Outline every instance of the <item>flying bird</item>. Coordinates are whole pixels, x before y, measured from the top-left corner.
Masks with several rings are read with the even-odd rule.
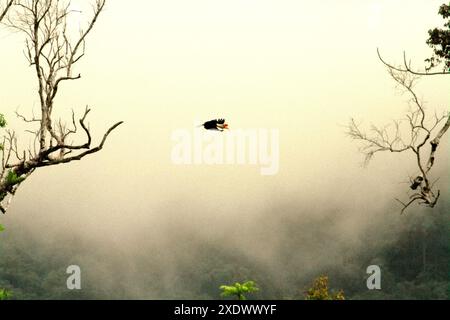
[[[225,129],[229,129],[228,126],[229,125],[225,123],[225,119],[215,119],[217,120],[212,120],[205,122],[202,126],[207,130],[213,130],[224,131]]]

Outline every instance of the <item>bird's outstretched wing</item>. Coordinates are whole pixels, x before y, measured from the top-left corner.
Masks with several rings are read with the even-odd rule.
[[[204,128],[207,129],[216,129],[217,127],[217,120],[210,120],[212,121],[208,121],[203,124]]]

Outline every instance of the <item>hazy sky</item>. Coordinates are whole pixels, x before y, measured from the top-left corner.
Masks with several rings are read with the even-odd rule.
[[[87,54],[75,71],[82,74],[82,80],[63,84],[54,111],[65,115],[72,107],[80,114],[87,103],[91,106],[90,123],[94,137],[98,140],[108,126],[121,119],[126,123],[111,135],[103,151],[78,163],[39,170],[21,187],[3,224],[13,220],[26,224],[30,221],[46,231],[49,238],[55,230],[72,230],[116,244],[137,246],[143,234],[150,241],[163,235],[170,240],[170,229],[185,228],[208,238],[222,236],[237,226],[245,230],[268,228],[259,217],[272,210],[274,215],[280,214],[279,204],[293,204],[305,208],[299,215],[313,215],[332,208],[343,218],[336,228],[350,229],[407,192],[407,176],[415,172],[413,158],[387,154],[380,155],[366,168],[361,168],[362,157],[354,143],[345,136],[343,127],[351,116],[369,123],[381,124],[402,116],[407,110],[407,97],[400,95],[376,55],[377,46],[388,60],[399,64],[404,49],[419,69],[431,51],[426,45],[427,30],[443,24],[436,12],[443,0],[342,0],[301,1],[275,0],[175,0],[159,1],[135,0],[131,1],[109,1],[87,43]],[[177,166],[171,163],[171,132],[181,128],[193,129],[194,121],[225,117],[232,128],[274,128],[280,130],[280,172],[273,176],[260,176],[259,166]],[[0,94],[1,112],[7,116],[12,127],[17,124],[13,114],[17,107],[24,113],[39,107],[33,70],[26,63],[22,36],[0,30]],[[418,90],[430,110],[446,111],[449,103],[448,77],[429,77],[421,80]],[[261,248],[255,252],[271,252],[260,237],[251,233],[229,241]],[[440,186],[448,185],[448,146],[443,144],[435,170],[446,173]],[[28,142],[27,133],[19,133]]]

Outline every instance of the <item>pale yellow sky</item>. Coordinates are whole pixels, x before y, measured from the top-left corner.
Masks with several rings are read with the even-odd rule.
[[[428,29],[443,24],[437,13],[441,0],[362,1],[236,0],[175,0],[159,1],[136,0],[132,1],[109,1],[87,43],[87,53],[75,72],[82,73],[82,80],[64,84],[61,88],[55,113],[73,108],[81,113],[86,103],[93,107],[90,121],[94,136],[99,137],[109,125],[122,119],[126,123],[112,134],[103,152],[79,163],[42,170],[26,182],[16,197],[12,210],[14,214],[40,217],[49,224],[61,222],[73,228],[78,223],[89,230],[99,228],[129,230],[161,218],[157,213],[173,206],[174,200],[197,207],[213,221],[227,221],[231,213],[237,214],[246,210],[254,212],[266,208],[270,198],[296,197],[300,192],[305,201],[338,201],[345,193],[349,211],[359,208],[369,189],[371,198],[389,201],[397,195],[389,191],[404,192],[398,186],[413,170],[412,161],[404,163],[391,155],[383,155],[365,170],[359,167],[362,157],[357,151],[357,146],[345,137],[343,125],[352,117],[380,124],[401,116],[407,110],[406,97],[399,95],[376,55],[377,46],[391,62],[401,62],[403,49],[407,51],[418,68],[431,53],[425,43]],[[281,149],[279,174],[272,177],[260,177],[258,167],[244,166],[191,167],[173,165],[170,160],[172,130],[191,127],[195,119],[209,119],[224,116],[233,128],[280,128]],[[17,126],[13,113],[18,106],[23,113],[38,105],[32,68],[26,66],[21,36],[0,30],[0,110]],[[422,80],[418,88],[426,99],[428,107],[440,111],[448,109],[448,77],[430,77]],[[49,189],[43,194],[36,194],[36,189],[44,179]],[[171,213],[175,219],[187,218],[179,207]]]

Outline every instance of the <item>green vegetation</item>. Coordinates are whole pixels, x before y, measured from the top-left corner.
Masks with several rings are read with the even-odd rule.
[[[448,4],[442,4],[440,8],[438,14],[446,21],[443,28],[435,28],[428,31],[429,37],[427,43],[433,50],[433,56],[425,61],[429,63],[427,70],[429,70],[437,66],[442,63],[444,63],[444,68],[448,71],[450,71],[450,3]]]
[[[324,275],[315,279],[313,284],[311,288],[309,289],[305,295],[305,300],[345,300],[343,289],[337,292],[330,292],[328,285],[328,277]]]
[[[8,290],[0,288],[0,300],[6,300],[11,298],[12,296],[12,294]],[[0,224],[0,232],[3,232],[5,230],[3,226],[3,225]]]
[[[246,300],[246,294],[253,293],[259,290],[254,281],[246,281],[245,283],[241,284],[237,282],[233,285],[229,286],[225,285],[219,286],[222,291],[221,296],[225,297],[234,296],[239,300]]]
[[[7,124],[7,122],[3,114],[0,113],[0,128],[5,128]],[[0,151],[3,151],[4,149],[4,144],[2,143],[0,143]]]
[[[0,192],[0,203],[7,195],[7,190],[11,192],[10,190],[15,186],[16,186],[23,182],[26,178],[23,176],[18,176],[16,172],[12,169],[7,172],[6,176],[2,176],[2,192]],[[0,113],[0,128],[5,128],[7,124],[7,122],[3,114]],[[7,153],[9,153],[4,151],[5,147],[3,143],[0,143],[0,152]]]
[[[26,178],[17,176],[17,175],[13,170],[9,170],[6,177],[6,185],[15,186],[13,185],[19,184],[25,180],[25,179]]]
[[[334,249],[313,247],[318,243],[332,243],[337,237],[332,231],[335,227],[330,217],[316,220],[309,224],[302,219],[292,220],[280,227],[280,242],[284,246],[277,249],[272,266],[238,252],[234,246],[227,245],[220,241],[197,239],[191,234],[182,235],[182,239],[190,239],[189,243],[184,243],[173,235],[176,246],[168,248],[175,260],[171,260],[170,270],[166,261],[157,255],[158,250],[143,250],[141,255],[133,253],[129,256],[109,244],[102,246],[73,234],[45,236],[22,225],[8,225],[8,235],[0,235],[0,287],[13,292],[15,299],[221,299],[220,285],[237,283],[245,279],[253,279],[260,290],[248,295],[246,299],[304,299],[314,279],[320,275],[328,275],[327,287],[331,294],[342,289],[347,300],[358,299],[448,299],[450,254],[450,244],[448,240],[450,220],[449,202],[443,202],[434,209],[413,210],[402,216],[393,215],[393,208],[382,218],[383,224],[372,223],[380,228],[365,229],[354,242],[362,245],[358,248],[353,246],[341,251],[327,263],[315,265],[311,268],[304,268],[311,262],[303,257],[305,250],[312,248],[321,258]],[[71,264],[79,264],[83,272],[83,289],[70,291],[66,287],[66,267]],[[381,290],[368,290],[366,285],[367,267],[374,264],[379,265],[382,271]],[[297,252],[299,258],[294,257]]]
[[[0,113],[0,128],[5,128],[7,124],[7,122],[3,114]]]
[[[12,296],[10,292],[4,289],[0,289],[0,301],[3,300],[7,300],[11,298]]]

